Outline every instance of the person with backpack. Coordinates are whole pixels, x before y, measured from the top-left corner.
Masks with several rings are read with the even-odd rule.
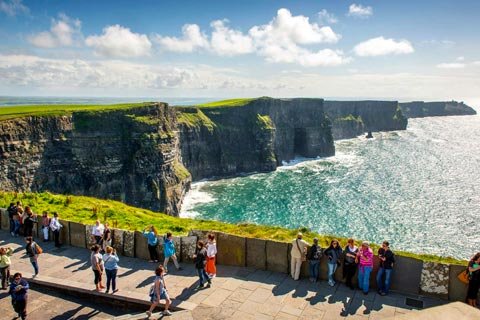
[[[12,201],[7,209],[7,211],[9,218],[9,230],[12,236],[16,235],[14,233],[15,228],[14,215],[16,214],[17,210],[17,209],[13,202]]]
[[[478,294],[480,287],[480,252],[475,254],[469,262],[467,269],[469,273],[469,279],[467,293],[467,304],[473,307],[477,307],[477,302]]]
[[[336,284],[335,279],[335,272],[337,268],[340,264],[340,260],[342,255],[342,250],[339,244],[338,240],[335,239],[331,241],[330,246],[326,249],[324,253],[327,257],[328,259],[327,263],[328,269],[328,284],[333,287]]]
[[[55,243],[55,247],[59,248],[61,246],[60,239],[60,231],[63,226],[60,224],[58,214],[59,213],[55,212],[53,213],[53,217],[50,221],[50,230],[52,231]]]
[[[315,282],[318,280],[319,266],[323,253],[323,249],[318,245],[318,238],[314,238],[313,240],[313,244],[309,250],[307,258],[309,262],[310,280],[311,282]]]
[[[27,281],[22,278],[22,274],[18,272],[14,274],[12,283],[10,285],[9,289],[9,293],[12,299],[12,303],[14,310],[22,320],[25,320],[27,315],[26,306],[27,308],[27,300],[29,285]]]
[[[153,310],[160,304],[160,299],[165,299],[165,308],[163,312],[163,316],[169,316],[173,314],[168,310],[171,303],[171,300],[168,293],[164,278],[165,271],[163,266],[161,265],[156,268],[155,273],[155,277],[154,284],[151,286],[149,294],[151,303],[150,309],[146,312],[149,320],[152,315]]]
[[[351,238],[347,240],[347,245],[343,252],[344,256],[343,265],[343,276],[346,280],[346,286],[353,290],[355,289],[352,283],[352,280],[356,272],[357,266],[356,259],[358,248],[355,246],[354,239]]]
[[[11,257],[13,253],[13,249],[10,247],[4,247],[0,248],[0,271],[2,279],[2,290],[6,290],[7,289],[7,285],[10,278],[10,273]]]
[[[208,281],[208,286],[209,288],[211,284],[211,280],[207,273],[205,269],[206,263],[207,251],[205,247],[204,242],[200,240],[200,241],[197,242],[197,245],[195,253],[193,257],[194,261],[193,261],[199,277],[199,284],[197,288],[198,289],[204,288],[204,283]]]
[[[378,291],[380,295],[384,296],[388,294],[391,282],[391,276],[393,268],[395,262],[395,258],[394,254],[390,249],[388,241],[383,241],[381,249],[380,247],[378,251],[378,255],[380,262],[380,266],[376,278],[377,283]],[[383,275],[385,275],[385,279],[383,282]]]
[[[177,260],[174,242],[173,241],[173,237],[171,232],[169,232],[163,237],[164,245],[164,257],[165,257],[163,266],[164,266],[165,273],[168,273],[168,268],[167,268],[169,260],[172,259],[177,270],[182,270]]]
[[[303,234],[298,232],[296,239],[292,240],[291,259],[291,277],[295,280],[299,280],[300,273],[302,262],[307,260],[306,259],[307,248],[309,245],[303,238]]]
[[[29,236],[25,238],[26,243],[26,253],[29,258],[32,265],[34,269],[34,277],[38,275],[39,271],[38,261],[38,257],[42,252],[43,254],[43,249],[35,242],[31,236]]]

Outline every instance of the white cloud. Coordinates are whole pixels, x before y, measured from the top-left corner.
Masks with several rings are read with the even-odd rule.
[[[409,41],[403,39],[397,41],[391,38],[386,39],[382,35],[381,37],[373,38],[361,43],[357,44],[353,49],[356,55],[364,57],[367,56],[377,56],[393,54],[397,55],[400,54],[409,54],[414,52],[414,48]]]
[[[203,33],[201,31],[199,26],[195,24],[185,24],[182,28],[182,36],[181,38],[156,35],[154,41],[159,44],[162,48],[167,51],[178,52],[192,52],[198,49],[204,49],[209,47],[208,37]]]
[[[74,45],[77,40],[81,37],[81,21],[77,19],[72,19],[64,14],[60,14],[58,20],[52,18],[51,26],[50,30],[42,32],[32,35],[27,38],[30,43],[37,47],[44,48],[52,48],[64,46],[70,46]]]
[[[359,4],[352,4],[349,6],[349,10],[348,15],[351,16],[363,18],[367,18],[372,15],[373,15],[373,11],[372,7],[368,6],[365,7]]]
[[[478,66],[480,66],[480,61],[475,61],[474,60],[473,65]]]
[[[464,61],[465,60],[464,56],[460,56],[455,59],[458,61]]]
[[[120,58],[149,56],[152,44],[146,35],[132,32],[129,28],[124,27],[117,24],[103,28],[103,35],[95,35],[87,37],[85,41],[86,45],[94,48],[96,54],[99,55],[109,57],[122,57]]]
[[[334,24],[338,22],[338,19],[333,14],[329,13],[326,9],[322,9],[318,14],[318,17],[321,24]]]
[[[437,68],[446,69],[461,69],[465,68],[465,64],[463,63],[458,63],[454,62],[456,63],[441,63],[436,66]]]
[[[210,23],[213,30],[211,38],[211,48],[216,54],[221,55],[230,56],[250,53],[254,51],[253,41],[248,35],[244,35],[241,31],[234,30],[229,28],[224,24],[228,22],[228,20],[217,20]]]
[[[15,16],[22,13],[24,14],[28,14],[30,12],[28,7],[25,6],[22,2],[22,0],[9,0],[11,1],[5,0],[7,1],[0,1],[0,12],[4,12],[6,14],[10,16]]]

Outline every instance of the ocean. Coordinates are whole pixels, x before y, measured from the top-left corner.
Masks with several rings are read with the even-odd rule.
[[[314,159],[301,159],[285,165],[270,173],[253,174],[245,177],[195,183],[186,198],[181,216],[220,220],[233,223],[247,222],[293,228],[306,227],[320,233],[371,241],[377,243],[388,240],[394,250],[403,250],[418,253],[427,253],[464,259],[480,250],[479,224],[480,214],[480,116],[458,116],[409,119],[408,130],[392,132],[374,133],[374,139],[358,138],[336,141],[336,155],[328,158]]]

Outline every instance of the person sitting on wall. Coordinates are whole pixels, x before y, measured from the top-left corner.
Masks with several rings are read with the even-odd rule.
[[[380,262],[380,266],[377,275],[376,279],[377,283],[378,291],[380,295],[384,296],[388,294],[391,282],[391,276],[393,268],[395,261],[394,253],[390,249],[388,241],[384,241],[381,248],[380,247],[378,251],[378,255]],[[381,278],[385,275],[385,281]]]
[[[92,228],[92,236],[95,243],[102,247],[104,229],[105,229],[103,224],[101,224],[99,220],[96,220],[96,222],[94,226]]]
[[[339,265],[340,267],[340,260],[342,256],[342,250],[339,244],[338,240],[334,239],[335,240],[332,240],[329,247],[324,252],[328,259],[327,263],[328,269],[328,284],[333,287],[336,284],[335,279],[335,272]]]
[[[300,273],[302,262],[306,261],[306,257],[307,249],[309,245],[306,241],[302,239],[304,234],[298,233],[296,239],[292,241],[291,260],[291,277],[295,280],[299,280]]]

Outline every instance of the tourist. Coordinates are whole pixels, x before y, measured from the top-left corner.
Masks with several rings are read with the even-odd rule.
[[[17,209],[14,203],[12,201],[7,209],[7,211],[9,218],[9,230],[12,236],[16,235],[14,234],[15,226],[14,215],[16,215],[17,211]]]
[[[199,284],[197,288],[198,289],[204,288],[204,286],[205,282],[209,282],[207,286],[210,287],[211,283],[211,280],[206,272],[205,267],[206,263],[207,251],[204,245],[204,241],[198,241],[194,256],[193,256],[195,267],[197,271],[199,278]]]
[[[323,254],[322,249],[318,244],[318,239],[314,237],[313,241],[313,245],[311,247],[307,257],[309,262],[310,280],[312,282],[316,282],[318,279],[319,268],[319,264]]]
[[[54,239],[55,245],[55,247],[59,248],[61,246],[60,239],[60,230],[63,226],[60,224],[58,214],[59,213],[55,212],[53,213],[53,217],[50,222],[50,230],[52,231]]]
[[[1,286],[2,284],[2,290],[6,290],[7,289],[7,285],[10,278],[10,273],[11,257],[13,253],[13,249],[10,247],[4,247],[0,248],[0,271],[2,279]]]
[[[181,270],[181,268],[177,260],[176,254],[175,245],[173,241],[173,237],[171,232],[169,232],[163,237],[164,245],[164,269],[165,273],[169,272],[168,271],[168,263],[170,259],[172,259],[177,270]]]
[[[29,288],[29,284],[26,280],[22,279],[22,273],[14,273],[13,280],[9,288],[9,293],[12,298],[12,303],[14,310],[22,320],[26,320],[27,310],[26,312],[27,302],[27,292]]]
[[[34,277],[36,277],[37,276],[39,272],[38,259],[39,254],[43,251],[39,245],[35,242],[31,236],[29,236],[25,238],[26,243],[26,253],[29,258],[32,265],[34,269]]]
[[[94,283],[96,287],[96,291],[100,292],[101,290],[105,288],[102,284],[102,276],[104,268],[104,264],[102,255],[100,253],[100,247],[97,243],[91,247],[91,257],[90,255],[91,266],[94,273]]]
[[[97,220],[96,220],[95,224],[92,228],[92,236],[94,243],[100,245],[101,247],[102,243],[104,230],[104,225],[99,222],[101,221]]]
[[[103,255],[105,271],[107,280],[106,285],[106,293],[109,293],[110,283],[112,287],[112,293],[119,291],[116,287],[116,279],[119,259],[116,253],[116,250],[109,246],[105,247],[106,254]]]
[[[32,210],[29,206],[25,206],[25,213],[23,218],[24,232],[24,236],[27,237],[31,237],[33,236],[33,232],[34,224],[37,223],[37,216],[33,214]]]
[[[359,265],[358,278],[358,282],[359,288],[363,291],[364,295],[367,295],[369,291],[370,274],[373,268],[373,251],[369,246],[368,242],[364,241],[361,247],[357,253],[357,260]]]
[[[146,313],[149,320],[153,311],[160,302],[161,299],[165,299],[165,308],[162,315],[169,316],[173,314],[168,310],[171,303],[171,300],[168,294],[164,278],[164,268],[161,264],[155,271],[155,278],[154,283],[150,289],[150,300],[152,304],[149,309]]]
[[[477,307],[477,302],[478,292],[480,288],[480,252],[472,257],[468,264],[469,280],[467,294],[467,303],[473,307]]]
[[[105,252],[107,247],[112,245],[112,233],[110,228],[108,222],[105,222],[104,226],[104,230],[102,238],[102,251]]]
[[[147,232],[145,228],[143,231],[143,235],[147,238],[148,248],[150,256],[150,262],[157,262],[159,261],[157,249],[158,243],[158,236],[157,238],[158,233],[156,229],[152,224],[149,228],[151,230]]]
[[[357,268],[356,257],[358,252],[358,248],[354,245],[354,240],[350,238],[347,241],[347,245],[344,250],[343,271],[343,276],[346,280],[346,286],[353,290],[355,289],[352,283],[352,280],[355,274]]]
[[[207,237],[206,250],[207,248],[207,254],[206,271],[210,278],[212,278],[216,276],[216,260],[217,248],[215,239],[215,235],[210,233]]]
[[[302,262],[306,261],[306,257],[307,249],[309,245],[306,241],[302,239],[303,237],[302,233],[298,233],[296,239],[292,241],[291,260],[291,277],[295,280],[299,280],[300,273]]]
[[[380,247],[378,251],[378,255],[380,262],[380,266],[376,278],[377,283],[378,291],[380,295],[384,296],[388,294],[391,282],[391,276],[393,268],[395,261],[394,253],[390,249],[388,241],[383,241],[381,249]],[[385,279],[383,282],[383,275],[385,275]]]
[[[338,240],[333,239],[335,240],[332,240],[329,247],[324,252],[328,259],[327,261],[328,271],[328,284],[333,287],[336,284],[335,279],[335,272],[340,264],[340,260],[342,256],[342,250],[339,244]]]
[[[49,232],[51,220],[49,216],[47,211],[44,211],[42,215],[41,225],[43,236],[43,241],[46,242],[49,240]]]
[[[17,211],[13,212],[13,219],[14,225],[13,236],[18,237],[19,233],[20,233],[21,221],[21,213],[23,213],[23,209],[16,206],[15,205],[16,210]]]

